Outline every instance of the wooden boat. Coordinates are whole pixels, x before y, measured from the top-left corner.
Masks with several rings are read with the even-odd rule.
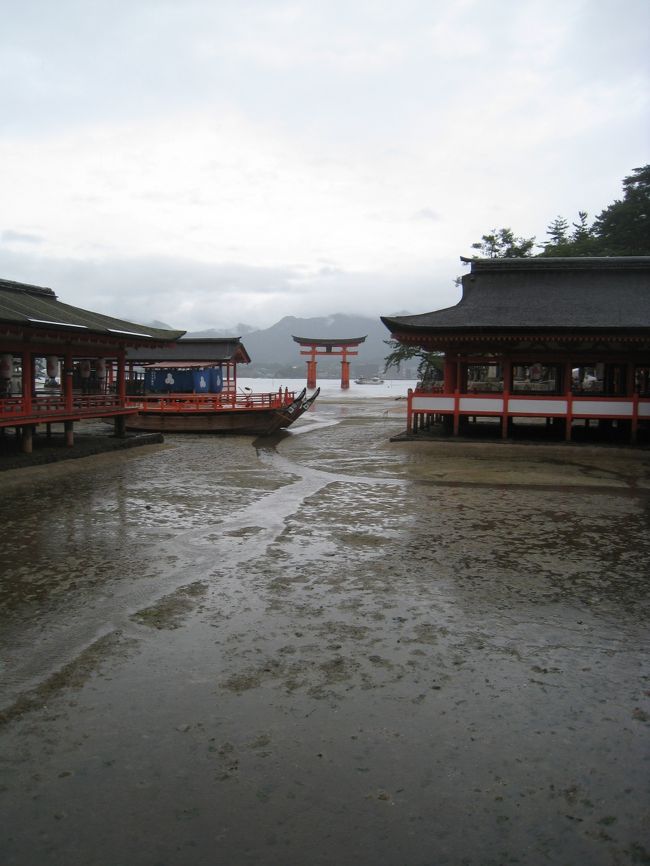
[[[132,405],[137,406],[137,414],[127,417],[126,426],[129,430],[178,433],[235,433],[253,435],[268,435],[287,428],[309,409],[318,395],[318,389],[308,398],[306,388],[297,395],[285,388],[272,393],[257,393],[248,388],[236,388],[236,364],[250,360],[239,338],[181,339],[173,349],[167,348],[146,354],[142,350],[127,359],[142,367],[142,372],[133,375],[129,381]]]
[[[147,395],[136,399],[138,413],[128,418],[126,423],[127,429],[147,432],[202,433],[234,433],[254,435],[270,435],[288,427],[310,408],[318,395],[319,389],[308,397],[305,389],[295,397],[292,392],[282,391],[275,393],[247,393],[231,396],[192,394]]]
[[[301,393],[294,401],[283,409],[277,411],[275,419],[270,426],[265,435],[269,435],[282,429],[286,429],[311,407],[320,393],[320,388],[317,388],[311,396],[307,397],[305,388]]]

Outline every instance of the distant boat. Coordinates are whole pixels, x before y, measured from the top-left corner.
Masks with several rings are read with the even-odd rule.
[[[378,385],[384,383],[384,379],[379,376],[369,377],[364,377],[362,376],[354,380],[356,384],[363,385]]]

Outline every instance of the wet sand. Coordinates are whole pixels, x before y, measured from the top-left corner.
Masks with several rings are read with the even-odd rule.
[[[4,866],[215,866],[238,866],[508,864],[633,864],[650,862],[648,618],[650,451],[573,446],[389,441],[403,426],[404,404],[387,398],[322,402],[289,433],[270,441],[227,437],[166,437],[165,444],[2,474],[0,565],[2,614],[1,861]]]

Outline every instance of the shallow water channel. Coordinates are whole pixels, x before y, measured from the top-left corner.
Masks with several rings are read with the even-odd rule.
[[[404,427],[404,404],[391,398],[319,402],[315,411],[278,438],[168,436],[166,444],[0,474],[1,751],[2,866],[248,866],[441,866],[445,864],[627,864],[650,862],[648,611],[650,560],[650,451],[601,447],[388,441]]]

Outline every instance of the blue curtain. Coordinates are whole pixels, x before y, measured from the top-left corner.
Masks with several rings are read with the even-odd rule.
[[[222,371],[220,367],[190,370],[181,370],[174,368],[147,370],[145,374],[145,389],[150,392],[157,393],[221,393],[223,386]]]

